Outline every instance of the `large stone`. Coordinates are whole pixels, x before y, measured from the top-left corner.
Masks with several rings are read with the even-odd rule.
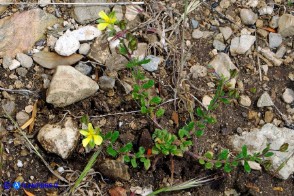
[[[38,134],[37,138],[38,140],[45,150],[51,153],[54,153],[58,155],[64,159],[68,158],[70,155],[74,150],[78,143],[80,135],[79,130],[77,126],[74,121],[70,118],[67,118],[64,123],[63,125],[55,124],[47,124],[41,128]]]
[[[208,64],[210,65],[214,68],[216,73],[221,76],[222,75],[227,78],[230,78],[230,70],[238,69],[237,68],[232,62],[230,58],[227,54],[223,53],[219,53],[219,54],[215,56],[215,58]]]
[[[250,9],[241,9],[240,13],[240,17],[242,21],[245,25],[253,25],[256,21],[258,18],[257,14],[256,14]]]
[[[73,14],[74,19],[79,23],[81,24],[85,24],[93,21],[99,18],[98,13],[103,10],[107,13],[110,10],[108,6],[90,5],[74,5]],[[108,1],[104,0],[76,0],[73,2],[78,3],[105,3]]]
[[[256,37],[251,35],[241,35],[240,37],[236,37],[232,39],[230,49],[231,54],[234,55],[241,54],[245,54],[251,47],[254,43],[256,39]]]
[[[34,61],[43,67],[49,69],[54,69],[59,65],[71,65],[76,63],[82,59],[83,57],[83,55],[78,54],[74,54],[70,56],[64,57],[66,56],[61,56],[53,52],[50,52],[42,51],[38,53],[35,53],[33,56]]]
[[[274,33],[270,32],[269,35],[269,47],[272,48],[276,48],[280,46],[282,42],[282,36],[280,34],[276,33]]]
[[[98,27],[90,26],[85,26],[83,27],[82,27],[78,29],[71,32],[71,34],[75,36],[76,37],[78,41],[88,41],[92,40],[97,37],[99,37],[102,33],[101,31],[96,28]]]
[[[255,129],[249,132],[243,132],[241,136],[236,135],[232,137],[231,141],[236,151],[241,151],[243,145],[247,145],[248,153],[252,154],[256,152],[261,152],[265,148],[267,144],[270,144],[270,149],[275,150],[273,156],[266,158],[272,162],[272,166],[271,170],[273,174],[280,178],[285,180],[289,178],[289,177],[294,171],[294,156],[291,155],[294,150],[294,132],[292,129],[284,128],[279,128],[272,124],[266,124],[260,129]],[[285,152],[279,152],[279,147],[285,143],[289,144],[288,150]],[[281,164],[286,163],[281,169],[277,171]]]
[[[293,36],[294,34],[294,16],[290,14],[285,14],[281,16],[279,20],[279,33],[284,37]]]
[[[18,53],[16,56],[16,58],[20,63],[22,67],[29,68],[33,65],[33,61],[31,57],[27,55],[22,53]]]
[[[6,55],[14,58],[17,53],[26,53],[31,50],[35,43],[37,41],[43,37],[46,31],[47,27],[54,25],[56,23],[60,22],[55,16],[51,15],[40,9],[31,9],[33,10],[25,11],[20,13],[18,12],[9,17],[0,20],[0,58]]]
[[[46,102],[53,104],[56,107],[64,107],[89,97],[95,93],[99,88],[98,84],[90,78],[86,76],[74,68],[70,66],[58,66],[54,75],[53,76],[50,86],[47,92]]]

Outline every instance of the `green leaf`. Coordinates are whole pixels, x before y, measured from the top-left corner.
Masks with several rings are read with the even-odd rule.
[[[152,59],[144,59],[140,61],[139,62],[140,65],[149,63],[151,60]]]
[[[248,173],[252,172],[251,171],[250,165],[249,165],[248,161],[245,160],[244,163],[244,170]]]
[[[247,157],[247,147],[248,146],[244,145],[242,147],[242,153],[243,157]]]
[[[289,144],[288,143],[284,143],[281,147],[280,145],[279,151],[282,152],[286,152],[288,150]]]
[[[124,153],[129,152],[132,148],[133,147],[132,143],[127,143],[124,147],[120,148],[119,151],[120,153]]]
[[[119,132],[118,131],[114,131],[110,139],[110,140],[112,144],[117,140],[119,136]]]
[[[212,124],[216,123],[216,119],[212,117],[206,117],[206,121],[210,124]]]
[[[116,157],[118,153],[117,152],[117,151],[110,146],[108,146],[106,150],[108,154],[112,156],[112,157]]]
[[[203,136],[204,132],[203,130],[197,130],[196,132],[196,136],[199,137]]]
[[[124,162],[128,163],[129,162],[131,161],[130,157],[126,155],[124,157]]]
[[[195,123],[191,121],[190,123],[189,121],[189,124],[185,126],[184,125],[184,129],[188,131],[189,132],[193,130],[195,126]]]
[[[221,160],[226,160],[227,159],[229,154],[229,150],[228,149],[224,149],[224,151],[223,149],[219,155],[218,154],[218,159]]]
[[[179,149],[174,149],[176,150],[171,150],[171,154],[172,154],[176,156],[182,157],[183,156],[183,152]]]
[[[266,148],[263,149],[262,154],[264,154],[268,152],[270,148],[270,144],[267,144]]]
[[[230,72],[230,77],[233,78],[237,75],[237,70],[235,69],[231,69]]]
[[[132,38],[129,42],[128,44],[128,48],[133,51],[135,51],[137,49],[138,43],[137,39],[136,38]]]
[[[146,159],[144,162],[144,166],[145,170],[148,170],[150,168],[151,164],[151,163],[150,159]]]
[[[228,99],[224,98],[220,98],[220,101],[226,104],[230,104],[230,101]]]
[[[199,159],[199,163],[202,165],[206,164],[204,163],[206,162],[202,159]]]
[[[137,168],[138,165],[137,164],[136,158],[132,158],[131,161],[131,163],[132,167]]]
[[[262,164],[264,167],[266,171],[270,170],[270,169],[272,166],[272,162],[269,160],[267,160],[262,163]]]
[[[213,152],[209,151],[205,153],[204,156],[208,159],[213,159]]]
[[[152,87],[152,85],[153,87],[155,83],[154,80],[148,80],[147,82],[142,85],[143,90],[144,89],[148,89]]]
[[[178,132],[178,134],[181,139],[185,136],[189,136],[189,131],[188,131],[185,129],[180,129]]]
[[[120,54],[125,55],[129,54],[128,53],[128,51],[126,47],[122,44],[120,44],[118,48]]]
[[[196,112],[196,113],[199,117],[203,117],[204,115],[204,114],[203,110],[199,107],[197,107]]]
[[[272,152],[266,152],[268,153],[264,154],[264,157],[270,157],[274,155],[274,153]]]
[[[115,11],[113,11],[109,13],[108,16],[110,18],[114,18],[115,16]]]
[[[249,89],[251,93],[255,94],[257,91],[258,90],[254,87]]]
[[[144,106],[142,106],[141,109],[141,113],[143,114],[147,114],[148,113],[148,109]]]
[[[87,125],[88,125],[89,121],[89,119],[88,115],[84,114],[80,120],[81,123]]]
[[[156,112],[156,117],[158,117],[158,118],[163,116],[165,112],[166,111],[162,108],[159,108]]]
[[[139,150],[140,154],[144,154],[145,152],[145,148],[141,146],[140,145]]]
[[[222,163],[220,161],[216,161],[215,166],[217,168],[218,168],[222,167]]]
[[[155,96],[150,100],[150,104],[160,104],[161,102],[161,98],[159,96]]]
[[[205,168],[208,169],[212,169],[213,167],[213,163],[209,162],[208,162],[205,164]]]
[[[238,165],[238,161],[232,161],[231,165],[234,167],[237,167]]]
[[[127,24],[125,20],[121,20],[118,24],[118,25],[121,30],[125,30],[126,28],[126,27]]]
[[[160,150],[159,152],[159,149],[154,146],[152,148],[152,154],[156,154],[155,155],[159,154]]]
[[[230,173],[232,170],[232,169],[229,163],[225,163],[224,170],[226,173]]]
[[[109,140],[111,138],[112,134],[112,132],[108,132],[108,134],[107,132],[103,139],[105,140]]]

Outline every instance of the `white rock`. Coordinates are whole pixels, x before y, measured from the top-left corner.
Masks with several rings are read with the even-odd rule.
[[[216,50],[221,51],[225,50],[226,46],[223,42],[220,41],[215,39],[213,42],[213,45]]]
[[[279,17],[280,19],[279,15],[276,15],[272,17],[270,22],[269,25],[270,27],[275,29],[276,28],[278,27]]]
[[[283,37],[287,37],[292,36],[294,35],[294,16],[290,14],[284,14],[280,17],[279,22],[279,31],[278,31]]]
[[[258,18],[257,14],[256,14],[250,9],[241,9],[240,13],[240,17],[242,21],[245,25],[253,25],[256,21]]]
[[[292,89],[286,88],[284,92],[282,97],[284,101],[285,102],[290,104],[291,103],[294,101],[294,91]]]
[[[87,55],[89,53],[90,49],[90,44],[86,43],[82,43],[84,44],[81,44],[79,50],[79,54]]]
[[[258,51],[260,51],[264,57],[265,57],[270,61],[276,66],[280,66],[283,62],[283,61],[275,56],[275,52],[274,54],[269,48],[264,48],[258,47]]]
[[[272,100],[271,99],[270,95],[266,92],[264,92],[258,100],[257,105],[259,107],[264,107],[273,106],[274,104]]]
[[[207,108],[210,103],[212,99],[210,96],[206,95],[202,98],[202,104]]]
[[[271,15],[273,11],[273,7],[271,6],[265,6],[267,7],[263,7],[258,10],[259,14],[262,15]]]
[[[248,161],[248,163],[251,169],[259,171],[263,170],[262,169],[262,168],[259,163],[252,161]],[[241,161],[242,165],[244,165],[244,161],[243,160]]]
[[[148,59],[150,59],[150,62],[146,64],[143,64],[142,67],[146,70],[150,72],[156,71],[158,68],[159,64],[163,61],[162,57],[158,57],[153,55],[149,55],[145,58]]]
[[[16,56],[16,58],[20,63],[22,67],[29,68],[33,65],[33,61],[31,57],[27,55],[22,53],[18,53]]]
[[[55,51],[60,55],[65,56],[69,56],[73,54],[79,49],[80,45],[79,41],[72,33],[68,32],[65,33],[65,34],[60,37],[57,41],[55,45]]]
[[[231,42],[230,51],[232,55],[241,54],[245,54],[251,47],[254,43],[256,39],[256,37],[251,35],[241,35],[240,37],[236,37],[231,40]]]
[[[222,76],[222,75],[227,78],[230,78],[230,70],[237,69],[237,68],[232,62],[230,58],[227,54],[223,53],[219,53],[219,54],[214,57],[214,59],[208,64],[210,65],[214,68],[215,72],[220,76]]]
[[[143,9],[139,6],[135,5],[130,5],[126,6],[126,12],[125,16],[128,21],[133,21],[137,16],[140,10],[141,10]]]
[[[231,28],[229,27],[219,27],[219,29],[223,36],[225,40],[228,40],[232,34],[233,32]]]
[[[23,164],[21,160],[17,160],[17,167],[22,168],[23,166]]]
[[[101,34],[102,36],[102,32],[95,27],[91,26],[86,26],[82,27],[78,29],[71,32],[69,33],[71,34],[79,41],[89,41],[94,39],[95,38],[100,36]]]
[[[256,7],[258,4],[259,0],[250,0],[245,4],[251,7]]]
[[[63,172],[64,174],[65,169],[63,167],[59,167],[58,166],[57,171],[62,174]]]
[[[287,48],[283,45],[281,45],[278,49],[275,55],[277,58],[283,58],[286,52],[287,52]]]
[[[263,65],[261,66],[265,74],[266,76],[268,72],[268,65]]]
[[[193,38],[195,39],[199,39],[203,37],[204,33],[198,29],[194,29],[196,30],[193,30],[192,35]]]
[[[282,42],[282,36],[280,34],[276,33],[274,33],[270,32],[269,35],[269,47],[272,48],[276,48],[280,46]]]
[[[190,69],[191,74],[192,72],[192,76],[195,80],[196,79],[199,77],[203,77],[207,76],[207,68],[205,66],[197,65],[193,65]]]
[[[19,67],[20,67],[21,63],[20,65],[20,62],[14,59],[13,59],[11,63],[8,68],[11,70],[13,70]]]
[[[44,7],[48,5],[50,2],[51,4],[51,0],[39,0],[38,2],[40,7]]]
[[[231,138],[231,141],[236,151],[241,151],[243,145],[247,145],[248,153],[252,154],[256,152],[261,152],[265,148],[267,144],[270,144],[270,149],[277,150],[277,151],[274,151],[274,155],[265,159],[272,161],[272,166],[271,170],[273,174],[280,178],[285,180],[289,178],[289,177],[294,171],[294,157],[291,155],[294,149],[294,133],[292,129],[284,128],[279,128],[271,124],[266,124],[260,129],[255,129],[249,132],[245,132],[240,136],[236,135]],[[285,152],[279,152],[279,147],[285,143],[289,144],[288,150]],[[276,173],[276,171],[283,162],[287,163]],[[290,158],[287,162],[284,161]]]
[[[56,107],[64,107],[84,99],[94,94],[99,88],[98,84],[90,78],[86,76],[74,68],[70,66],[57,66],[55,74],[54,74],[49,88],[48,88],[46,100],[47,102],[52,104]]]
[[[239,99],[239,103],[244,106],[249,107],[251,105],[251,101],[250,97],[245,95],[241,95]]]
[[[79,130],[77,126],[71,118],[66,118],[65,121],[64,125],[54,124],[47,124],[41,128],[38,134],[37,138],[38,140],[45,150],[51,153],[54,153],[58,155],[64,159],[68,158],[75,148],[78,143],[80,135]]]

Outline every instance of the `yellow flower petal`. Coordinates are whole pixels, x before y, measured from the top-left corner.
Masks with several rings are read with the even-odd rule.
[[[109,22],[110,24],[114,24],[116,22],[117,18],[115,17],[111,18],[110,18]]]
[[[100,135],[94,135],[93,138],[94,136],[94,141],[96,145],[100,145],[102,143],[103,139]]]
[[[106,30],[104,29],[110,24],[106,23],[101,23],[97,26],[100,31]]]
[[[91,139],[91,137],[86,137],[88,138],[83,139],[82,143],[84,147],[86,147],[90,141]]]
[[[88,131],[90,135],[93,135],[94,133],[94,129],[92,124],[90,123],[88,123]]]
[[[105,20],[106,21],[110,20],[109,19],[109,18],[105,12],[104,11],[100,11],[99,13],[99,17]]]
[[[89,132],[85,130],[80,130],[81,135],[86,136],[90,135],[89,134]]]

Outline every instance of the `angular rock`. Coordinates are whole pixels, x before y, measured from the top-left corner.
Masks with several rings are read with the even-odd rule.
[[[258,11],[261,16],[264,15],[271,15],[273,11],[273,6],[267,6],[260,8]]]
[[[292,36],[294,35],[294,16],[290,14],[284,14],[280,17],[279,22],[279,31],[278,31],[283,37],[287,37]]]
[[[253,25],[256,21],[258,17],[257,14],[256,14],[250,9],[241,9],[240,13],[240,17],[242,21],[245,25]]]
[[[97,37],[91,47],[90,52],[88,55],[88,57],[99,63],[104,64],[105,64],[106,60],[109,59],[110,55],[109,45],[108,44],[107,38],[104,34],[104,36]]]
[[[72,35],[79,41],[88,41],[92,40],[97,37],[101,36],[102,32],[101,31],[96,28],[98,27],[90,26],[85,26],[83,27],[82,27],[78,29],[71,32]]]
[[[6,115],[5,114],[6,111],[10,116],[13,116],[15,114],[16,110],[16,105],[14,101],[10,101],[10,100],[5,99],[1,101],[1,105],[0,114],[2,116]]]
[[[264,92],[258,100],[257,105],[259,107],[266,107],[273,106],[274,104],[270,96],[267,92]]]
[[[117,71],[122,70],[126,68],[126,64],[128,63],[128,60],[123,56],[119,54],[115,54],[110,56],[108,56],[110,57],[106,60],[105,65],[108,70],[113,71]]]
[[[213,45],[216,50],[221,51],[225,50],[226,46],[223,42],[220,41],[215,39],[213,42]]]
[[[9,64],[9,69],[12,70],[16,69],[16,68],[20,67],[20,62],[14,59],[13,59],[10,65]]]
[[[233,32],[231,28],[229,27],[219,27],[219,29],[223,36],[225,40],[228,40],[232,34]]]
[[[274,115],[272,111],[267,111],[265,112],[264,121],[267,123],[271,123],[273,121]]]
[[[292,89],[286,88],[282,96],[282,97],[284,101],[285,102],[290,104],[291,103],[294,101],[294,91]]]
[[[75,54],[65,57],[66,56],[61,56],[53,52],[52,52],[40,51],[42,52],[35,53],[33,56],[34,61],[43,67],[49,69],[54,69],[59,65],[71,65],[76,63],[82,59],[83,57],[83,56],[79,54]]]
[[[241,54],[245,54],[251,47],[254,43],[256,39],[256,37],[251,35],[241,35],[240,37],[236,37],[231,40],[231,42],[230,51],[232,55]]]
[[[260,51],[265,58],[266,58],[274,64],[274,66],[280,66],[283,62],[282,60],[276,57],[275,58],[275,53],[274,53],[268,48],[262,48],[258,47],[258,51]]]
[[[283,45],[281,45],[278,49],[275,55],[277,58],[283,58],[286,52],[287,52],[287,48]]]
[[[146,57],[147,53],[148,45],[145,43],[138,43],[138,47],[137,48],[133,53],[132,57],[135,58],[139,58],[137,59],[142,60]]]
[[[18,53],[16,56],[16,58],[20,63],[22,67],[29,68],[33,65],[33,61],[31,57],[27,55],[22,53]]]
[[[80,135],[78,127],[75,123],[71,118],[66,118],[63,125],[55,124],[47,124],[41,128],[37,136],[38,140],[45,150],[51,153],[54,153],[58,155],[64,159],[68,158],[74,150],[78,143]]]
[[[79,52],[80,54],[87,55],[89,52],[91,47],[90,46],[88,43],[84,43],[80,45]]]
[[[239,99],[239,103],[244,106],[249,107],[251,105],[251,101],[250,97],[245,95],[241,95]]]
[[[128,171],[129,167],[123,163],[115,160],[106,159],[103,163],[99,164],[97,164],[97,169],[104,175],[115,180],[122,180],[129,181],[130,179],[130,175]]]
[[[193,29],[194,29],[198,28],[199,24],[200,23],[196,20],[192,19],[191,21]]]
[[[54,48],[56,52],[60,55],[65,56],[69,56],[73,54],[79,49],[80,45],[79,41],[72,33],[68,31],[58,39],[56,43]]]
[[[0,58],[4,56],[8,56],[13,57],[18,53],[25,53],[32,49],[36,41],[40,40],[44,35],[48,27],[60,22],[54,15],[48,14],[44,11],[40,9],[31,9],[31,10],[18,13],[18,12],[9,17],[6,17],[0,20]]]
[[[150,72],[156,71],[157,70],[159,65],[163,60],[161,57],[158,57],[153,55],[149,55],[145,58],[150,60],[150,62],[149,63],[143,64],[142,63],[142,67],[146,70]]]
[[[109,7],[107,6],[88,5],[86,5],[74,5],[73,13],[72,13],[74,18],[77,22],[81,24],[85,24],[93,21],[99,18],[98,13],[103,10],[107,13],[109,12]],[[104,0],[76,0],[73,2],[78,3],[105,3],[108,1]]]
[[[103,76],[99,78],[99,85],[102,90],[109,90],[114,88],[115,84],[115,79],[107,76]]]
[[[17,113],[16,116],[16,120],[19,126],[21,126],[27,122],[30,118],[30,117],[26,112],[22,111],[21,111]]]
[[[237,151],[241,151],[243,145],[247,145],[248,153],[252,154],[256,152],[261,152],[265,148],[267,144],[270,144],[270,149],[276,150],[272,156],[265,159],[272,161],[272,166],[271,170],[273,174],[280,178],[285,180],[289,178],[289,177],[294,171],[294,157],[291,155],[294,149],[294,133],[292,129],[284,128],[279,128],[272,124],[266,124],[260,129],[255,129],[249,132],[245,132],[240,136],[235,135],[231,139],[233,146]],[[278,151],[281,145],[285,143],[289,144],[288,150],[285,152],[280,152]],[[281,169],[276,172],[282,163],[286,163]],[[284,161],[290,158],[287,162]]]
[[[282,42],[282,36],[280,34],[276,33],[274,33],[270,32],[269,35],[269,47],[272,48],[276,48],[280,46]]]
[[[70,66],[58,66],[50,84],[47,94],[46,101],[52,104],[56,107],[64,107],[84,99],[94,94],[99,88],[98,84],[90,78],[84,75],[74,68]]]
[[[215,58],[208,64],[210,65],[214,68],[216,73],[221,76],[222,75],[227,78],[231,77],[230,76],[230,70],[237,69],[237,68],[232,62],[230,58],[227,54],[223,53],[220,53],[215,56]]]
[[[91,73],[92,69],[93,68],[85,63],[81,62],[79,64],[75,66],[75,70],[76,69],[85,75],[89,75]]]
[[[190,68],[190,72],[192,73],[192,77],[195,79],[197,79],[199,77],[205,77],[207,74],[207,68],[204,66],[199,65],[195,65]]]
[[[3,58],[3,62],[2,62],[4,70],[5,69],[7,69],[12,63],[12,58],[8,56],[4,56]]]
[[[276,15],[272,17],[270,22],[269,25],[270,27],[276,29],[274,28],[278,28],[278,23],[280,18],[279,15]]]

